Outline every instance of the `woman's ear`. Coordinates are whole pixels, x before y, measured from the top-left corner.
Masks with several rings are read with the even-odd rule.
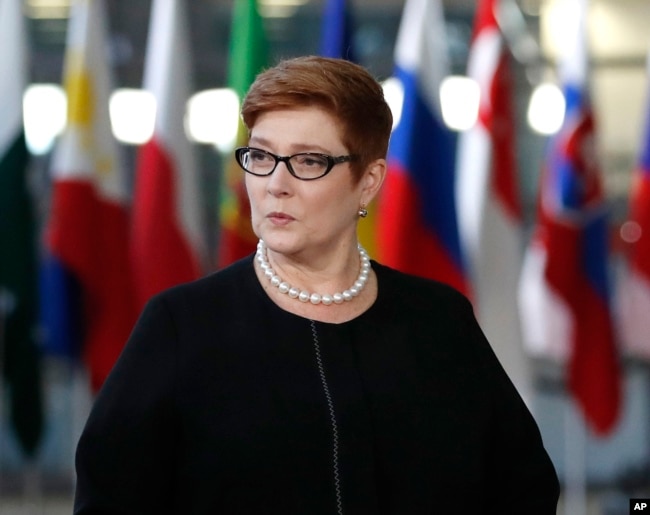
[[[387,167],[386,159],[377,159],[369,164],[361,180],[361,205],[368,205],[375,198],[381,187],[385,178]]]

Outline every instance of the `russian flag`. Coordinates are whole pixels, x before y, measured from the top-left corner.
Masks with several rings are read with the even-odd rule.
[[[573,44],[567,46],[560,70],[566,104],[565,120],[560,131],[550,142],[541,178],[537,225],[524,264],[520,294],[525,340],[533,353],[566,361],[568,386],[587,422],[596,434],[605,434],[613,429],[618,418],[620,406],[620,377],[613,322],[610,306],[610,289],[608,277],[608,231],[607,212],[595,145],[595,124],[588,92],[586,38],[586,1],[577,0],[579,19]]]
[[[77,0],[71,6],[64,71],[64,79],[68,102],[68,122],[54,152],[51,165],[53,185],[50,216],[45,233],[48,260],[44,273],[45,296],[42,303],[45,321],[54,321],[56,316],[66,316],[52,331],[46,326],[49,348],[65,351],[75,337],[70,332],[81,334],[83,356],[90,371],[91,386],[96,391],[103,384],[129,335],[137,315],[133,300],[133,288],[128,256],[128,194],[127,179],[111,129],[108,105],[112,82],[106,60],[107,38],[104,4],[101,0]],[[64,342],[51,341],[56,337],[65,338]]]
[[[151,296],[171,286],[196,279],[202,275],[205,262],[205,246],[203,238],[201,179],[191,144],[188,140],[184,128],[186,104],[191,92],[190,79],[191,75],[190,56],[184,2],[179,0],[155,0],[152,5],[143,87],[154,95],[157,107],[153,138],[139,149],[134,200],[131,241],[131,255],[138,306],[140,310]]]
[[[633,176],[630,197],[629,219],[626,224],[629,229],[629,246],[626,267],[619,291],[621,327],[623,342],[627,351],[632,355],[650,360],[650,89],[649,87],[644,131],[638,163]],[[650,80],[650,55],[648,61],[648,77]]]
[[[521,343],[521,331],[517,305],[518,276],[513,271],[520,270],[523,257],[523,219],[519,191],[516,157],[516,130],[511,59],[497,20],[499,0],[481,0],[477,5],[472,39],[466,74],[478,84],[480,92],[479,118],[474,126],[459,136],[457,172],[457,198],[459,223],[463,253],[467,261],[477,317],[496,354],[521,395],[529,401],[532,396],[530,361]]]
[[[395,52],[395,76],[403,84],[404,96],[400,120],[392,135],[388,156],[388,172],[378,206],[378,232],[379,258],[386,264],[406,272],[443,281],[467,294],[468,288],[459,240],[454,191],[456,136],[443,122],[439,94],[440,81],[447,75],[447,47],[442,6],[438,0],[407,0],[400,25]]]

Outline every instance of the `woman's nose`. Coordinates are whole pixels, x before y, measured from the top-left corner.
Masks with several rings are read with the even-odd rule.
[[[286,162],[279,162],[271,175],[269,176],[267,186],[267,191],[274,196],[279,196],[291,194],[293,182],[296,180],[291,174],[287,166],[288,166]]]

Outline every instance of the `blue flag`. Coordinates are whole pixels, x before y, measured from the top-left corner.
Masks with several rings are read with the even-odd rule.
[[[320,55],[326,57],[341,58],[355,62],[355,57],[352,43],[353,25],[353,19],[350,8],[345,0],[328,0],[325,6],[321,36]]]

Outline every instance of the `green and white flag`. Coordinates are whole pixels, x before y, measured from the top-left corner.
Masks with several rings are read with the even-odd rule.
[[[0,47],[0,359],[2,363],[4,397],[7,401],[4,411],[9,414],[12,426],[22,449],[27,456],[32,456],[36,451],[41,435],[43,423],[39,355],[34,337],[37,312],[37,261],[35,220],[32,200],[27,182],[28,153],[25,142],[22,113],[22,97],[27,75],[24,23],[20,0],[1,0],[0,5],[0,31],[3,41]]]

